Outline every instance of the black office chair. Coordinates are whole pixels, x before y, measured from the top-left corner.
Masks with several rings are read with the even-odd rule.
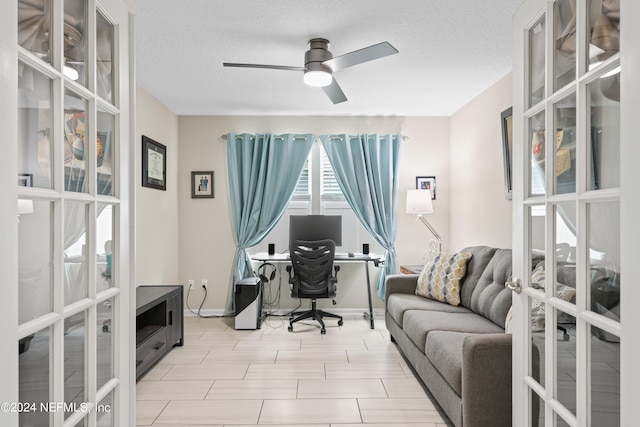
[[[333,265],[335,252],[335,243],[331,240],[305,241],[298,240],[290,244],[290,256],[292,265],[287,266],[292,297],[311,299],[311,307],[309,311],[292,313],[290,320],[289,332],[293,332],[293,323],[310,318],[319,322],[321,326],[321,334],[326,333],[323,317],[337,318],[339,327],[343,325],[343,320],[342,316],[326,312],[317,308],[316,298],[329,298],[333,299],[336,295],[337,273],[341,267]],[[332,304],[336,304],[334,299]]]

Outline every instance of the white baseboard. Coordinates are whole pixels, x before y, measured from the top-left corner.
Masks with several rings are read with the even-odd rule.
[[[364,313],[368,313],[368,309],[364,308],[328,308],[327,311],[345,316],[346,315],[361,315]],[[220,317],[224,315],[224,309],[201,309],[199,314],[203,317]],[[282,308],[271,313],[277,315],[286,315],[293,309],[291,308],[284,309]],[[373,311],[374,316],[384,316],[384,309],[380,308],[374,308]],[[196,314],[188,309],[184,309],[184,317],[196,317]],[[302,311],[302,308],[298,309]]]

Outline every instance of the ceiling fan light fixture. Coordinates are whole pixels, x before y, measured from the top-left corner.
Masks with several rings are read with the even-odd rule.
[[[322,87],[329,86],[332,81],[332,74],[324,70],[309,70],[305,71],[304,78],[304,83],[310,86],[317,87]]]

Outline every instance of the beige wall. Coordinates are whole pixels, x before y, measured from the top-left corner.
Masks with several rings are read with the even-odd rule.
[[[179,191],[178,180],[178,161],[179,157],[178,136],[178,117],[144,90],[138,87],[137,92],[136,147],[135,172],[136,190],[136,285],[148,285],[157,284],[166,285],[179,284],[179,228],[177,200]],[[142,134],[167,147],[167,190],[163,191],[141,186],[141,138]]]
[[[186,284],[190,278],[197,284],[189,296],[190,307],[197,308],[205,295],[199,285],[203,279],[209,280],[208,294],[202,309],[219,312],[224,308],[228,296],[235,245],[229,208],[225,141],[220,137],[228,132],[315,133],[400,133],[407,137],[402,146],[400,165],[400,186],[396,248],[400,264],[419,264],[432,236],[426,228],[405,212],[406,190],[415,188],[415,176],[436,175],[438,196],[434,202],[434,213],[428,216],[429,221],[443,237],[445,250],[457,250],[468,245],[482,244],[500,247],[511,247],[511,202],[505,199],[504,191],[500,113],[511,105],[511,75],[507,75],[451,117],[372,117],[242,116],[177,116],[143,90],[138,90],[137,144],[136,153],[140,152],[140,136],[144,134],[168,146],[168,184],[165,192],[137,186],[137,249],[136,254],[137,284]],[[356,266],[343,266],[340,276],[339,308],[359,310],[367,306],[364,271]],[[190,199],[190,172],[214,170],[214,199]],[[283,308],[293,307],[298,303],[289,298],[287,280],[280,281]],[[136,180],[140,180],[140,159],[136,163]],[[374,307],[381,308],[383,302],[374,296]],[[372,268],[372,284],[377,277],[377,270]]]
[[[179,166],[180,252],[180,283],[186,283],[190,279],[196,280],[196,287],[191,293],[189,302],[192,307],[197,307],[202,299],[201,280],[206,278],[209,283],[208,295],[203,308],[224,309],[231,277],[231,266],[235,249],[228,196],[225,143],[220,136],[229,132],[312,133],[316,134],[337,133],[400,133],[408,137],[401,148],[400,175],[399,218],[396,247],[400,263],[418,263],[431,236],[422,224],[413,222],[415,217],[404,213],[406,189],[415,188],[415,175],[436,175],[438,188],[434,214],[430,220],[448,242],[449,215],[447,207],[449,203],[449,119],[416,117],[347,117],[209,116],[205,117],[181,116],[179,120],[180,162]],[[356,266],[343,266],[339,279],[342,284],[338,298],[339,308],[364,309],[367,305],[364,270]],[[213,170],[215,174],[215,199],[190,199],[190,172],[195,170]],[[293,307],[298,303],[288,298],[288,283],[284,277],[282,285],[282,307]],[[374,296],[374,307],[382,307],[382,302]],[[377,271],[372,268],[372,283],[377,277]]]
[[[511,249],[512,218],[511,213],[511,201],[506,199],[504,193],[504,180],[502,139],[500,123],[500,113],[512,105],[512,76],[508,74],[468,104],[451,116],[451,186],[450,190],[453,195],[450,205],[450,220],[451,226],[449,247],[455,251],[470,245],[485,245]]]

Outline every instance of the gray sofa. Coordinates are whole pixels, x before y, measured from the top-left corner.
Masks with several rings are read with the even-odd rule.
[[[511,277],[512,267],[511,250],[477,246],[460,250],[472,254],[472,258],[468,261],[466,273],[461,283],[461,304],[456,306],[415,295],[418,275],[390,275],[386,280],[385,316],[386,324],[392,338],[420,378],[455,426],[476,427],[498,427],[511,425],[511,355],[511,334],[505,334],[505,319],[511,305],[512,294],[503,284]]]

